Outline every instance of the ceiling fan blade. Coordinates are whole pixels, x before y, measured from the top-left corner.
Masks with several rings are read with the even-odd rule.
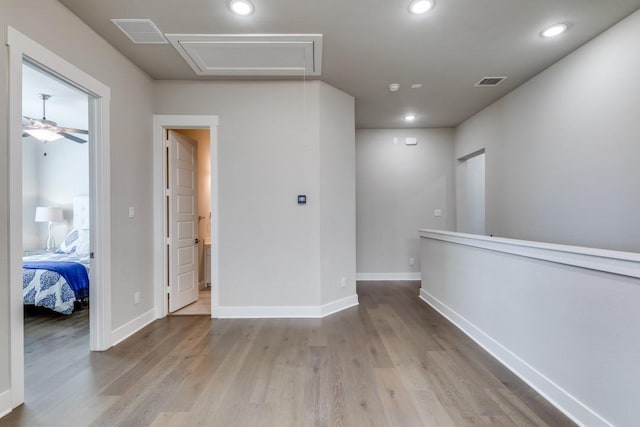
[[[86,143],[87,141],[70,134],[65,132],[56,132],[60,135],[72,141],[79,143]]]
[[[77,129],[73,128],[57,127],[60,132],[64,132],[80,134],[88,135],[89,132],[86,130]]]

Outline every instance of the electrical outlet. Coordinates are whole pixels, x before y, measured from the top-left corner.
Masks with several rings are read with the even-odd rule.
[[[134,293],[134,304],[139,304],[141,300],[141,293],[139,291]]]
[[[414,266],[415,264],[415,259],[413,258],[409,258],[408,262],[409,266]]]
[[[347,281],[346,277],[342,277],[341,280],[341,286],[342,288],[346,287],[346,283]]]

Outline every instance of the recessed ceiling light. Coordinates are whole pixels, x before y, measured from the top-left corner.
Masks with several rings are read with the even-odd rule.
[[[415,114],[407,114],[404,116],[404,120],[408,122],[414,121],[416,118]]]
[[[540,33],[542,37],[547,38],[555,37],[561,34],[567,30],[568,26],[567,24],[556,24],[544,30]]]
[[[417,89],[422,88],[423,84],[419,83],[413,83],[415,84],[411,84],[411,88],[413,89]]]
[[[229,4],[231,11],[238,15],[244,16],[252,14],[254,11],[254,5],[248,0],[231,0]]]
[[[413,14],[423,14],[427,12],[433,8],[434,4],[434,0],[413,0],[409,5],[409,11]]]
[[[391,92],[397,92],[399,90],[400,86],[398,83],[391,83],[388,87]]]

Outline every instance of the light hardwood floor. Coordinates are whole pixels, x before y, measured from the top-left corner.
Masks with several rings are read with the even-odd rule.
[[[171,314],[172,316],[181,315],[211,315],[211,289],[199,290],[199,297],[197,301]]]
[[[45,334],[44,322],[26,322],[28,371],[27,404],[0,420],[0,426],[279,426],[462,426],[481,425],[514,426],[568,426],[573,424],[547,402],[417,297],[419,285],[414,282],[392,283],[371,282],[358,284],[360,305],[323,319],[271,319],[215,320],[202,316],[172,316],[155,322],[118,346],[104,353],[88,353],[87,327],[77,323],[66,331],[55,330]],[[62,345],[66,340],[72,343],[68,349]]]

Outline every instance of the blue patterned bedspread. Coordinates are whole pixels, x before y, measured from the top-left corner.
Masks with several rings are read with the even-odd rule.
[[[74,302],[88,296],[89,283],[88,276],[89,257],[66,254],[47,253],[46,254],[24,257],[23,260],[26,264],[36,268],[23,268],[23,291],[24,303],[45,307],[63,314],[71,314],[74,308]],[[51,266],[51,262],[79,263],[85,271],[83,275],[76,264],[75,268],[76,276],[86,276],[86,282],[71,280],[73,287],[78,289],[76,293],[65,277],[69,274],[61,274],[59,269]],[[41,267],[52,267],[52,269],[40,268]]]

